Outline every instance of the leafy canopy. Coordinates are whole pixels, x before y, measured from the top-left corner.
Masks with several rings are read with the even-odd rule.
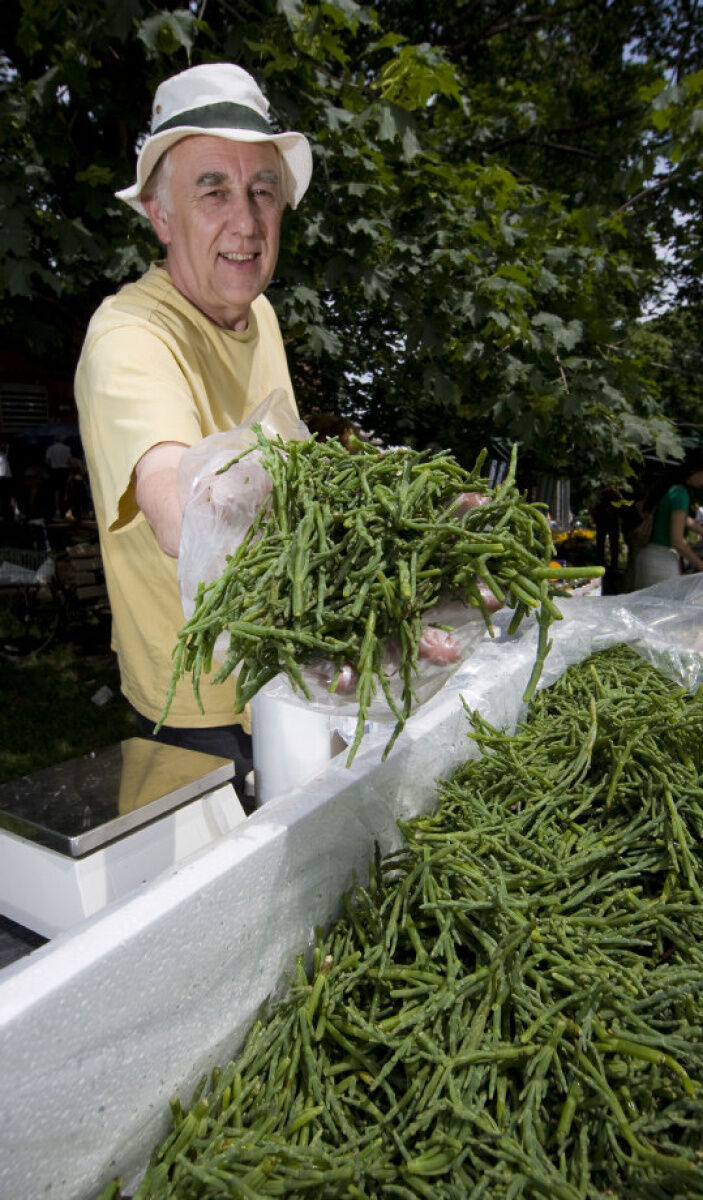
[[[700,155],[703,124],[703,75],[695,58],[695,13],[685,4],[639,3],[561,5],[550,0],[475,5],[440,0],[420,12],[405,0],[382,0],[372,8],[347,0],[265,0],[257,5],[219,0],[166,9],[144,0],[4,0],[9,49],[0,72],[0,333],[4,342],[72,371],[89,316],[103,296],[140,272],[159,252],[150,229],[112,196],[133,179],[135,146],[146,131],[151,95],[160,79],[197,61],[237,60],[261,81],[279,126],[305,130],[316,158],[312,185],[299,210],[287,214],[278,273],[269,293],[282,323],[301,411],[330,410],[353,418],[388,441],[447,445],[468,462],[481,446],[519,440],[524,473],[570,474],[585,493],[599,482],[626,479],[645,448],[667,457],[683,449],[676,419],[703,420],[700,393],[692,383],[679,412],[679,395],[654,364],[641,317],[666,302],[690,337],[700,310]]]

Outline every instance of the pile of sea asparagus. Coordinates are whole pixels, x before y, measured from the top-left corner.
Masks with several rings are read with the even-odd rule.
[[[533,698],[526,721],[510,736],[470,713],[471,735],[480,751],[439,787],[436,811],[406,824],[403,851],[374,862],[368,885],[343,898],[343,914],[330,931],[321,931],[309,971],[300,957],[286,997],[253,1026],[240,1055],[202,1084],[185,1110],[174,1100],[172,1133],[156,1149],[134,1200],[211,1200],[261,1197],[474,1200],[655,1200],[703,1196],[703,786],[703,697],[686,694],[623,645],[587,658]],[[117,1182],[102,1197],[120,1195]]]

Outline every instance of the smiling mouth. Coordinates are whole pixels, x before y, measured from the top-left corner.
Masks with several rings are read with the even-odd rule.
[[[220,252],[220,257],[224,258],[227,261],[238,263],[245,263],[253,261],[257,256],[253,253],[244,254],[233,252]]]

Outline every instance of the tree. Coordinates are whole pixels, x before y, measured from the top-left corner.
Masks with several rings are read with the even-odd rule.
[[[685,434],[695,440],[695,430],[703,430],[703,346],[701,342],[701,329],[703,325],[703,313],[700,306],[685,305],[642,323],[633,336],[633,341],[640,346],[643,360],[648,364],[652,387],[656,392],[663,412],[676,412],[677,421]]]
[[[286,336],[301,411],[323,408],[351,416],[386,440],[450,445],[466,461],[495,439],[520,440],[523,472],[569,473],[585,492],[603,478],[623,480],[647,445],[664,455],[681,452],[670,396],[666,405],[637,333],[640,314],[675,272],[679,304],[695,300],[700,236],[700,76],[695,74],[693,13],[685,4],[630,3],[489,0],[480,4],[440,0],[420,12],[405,0],[383,0],[372,10],[349,0],[237,4],[221,0],[163,12],[147,0],[5,0],[13,39],[2,79],[1,262],[0,328],[41,352],[74,360],[89,315],[103,294],[141,270],[157,251],[149,231],[111,196],[132,179],[135,141],[144,131],[151,93],[159,79],[196,61],[231,59],[253,71],[266,89],[278,122],[310,133],[316,159],[313,183],[301,209],[286,216],[279,270],[270,292]]]

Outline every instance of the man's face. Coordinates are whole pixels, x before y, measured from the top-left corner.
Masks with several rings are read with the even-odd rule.
[[[166,194],[143,200],[154,229],[167,250],[167,267],[176,288],[220,327],[241,330],[247,328],[249,307],[270,283],[278,256],[281,218],[284,208],[282,170],[277,152],[272,144],[232,142],[208,135],[195,135],[175,144],[168,153]]]

